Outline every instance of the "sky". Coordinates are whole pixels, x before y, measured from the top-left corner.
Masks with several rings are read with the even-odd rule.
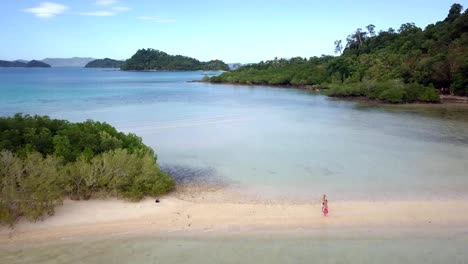
[[[468,0],[394,0],[390,1],[364,0],[343,1],[285,0],[239,0],[233,1],[213,0],[173,0],[169,1],[151,0],[38,0],[0,0],[0,60],[35,59],[66,57],[83,57],[123,59],[129,58],[140,48],[154,48],[174,55],[179,54],[196,58],[203,61],[220,59],[228,63],[248,63],[279,58],[322,56],[322,54],[333,55],[334,49],[333,41],[341,38],[344,42],[347,35],[359,28],[372,24],[376,25],[376,31],[385,30],[391,27],[398,29],[402,23],[413,22],[421,28],[446,18],[451,5],[456,2],[468,8]]]

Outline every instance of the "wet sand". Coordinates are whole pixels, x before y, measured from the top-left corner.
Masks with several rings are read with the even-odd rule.
[[[253,234],[296,233],[323,231],[343,232],[357,230],[381,233],[417,230],[421,232],[439,230],[468,230],[468,200],[444,200],[422,201],[415,200],[401,201],[329,201],[330,214],[326,217],[322,215],[320,201],[296,204],[292,202],[286,203],[251,201],[219,201],[208,196],[203,199],[186,199],[187,196],[174,194],[161,198],[157,204],[153,198],[136,203],[114,199],[82,201],[65,200],[62,206],[57,207],[55,215],[35,223],[23,220],[12,229],[3,226],[0,231],[0,245],[20,245],[24,243],[82,238],[98,236],[102,237],[120,235],[179,236],[177,235],[209,236],[234,235],[249,236]]]

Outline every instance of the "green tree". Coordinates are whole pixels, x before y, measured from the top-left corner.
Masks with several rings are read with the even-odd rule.
[[[468,57],[468,11],[458,4],[454,4],[450,9],[446,19],[429,25],[424,29],[419,28],[413,23],[404,23],[396,30],[390,28],[386,31],[380,31],[377,35],[374,24],[366,25],[367,32],[359,28],[348,36],[343,51],[339,40],[335,41],[335,53],[340,53],[340,57],[326,56],[311,58],[305,61],[301,58],[283,59],[277,59],[241,67],[234,71],[224,73],[219,76],[211,77],[209,81],[249,84],[291,85],[301,87],[306,87],[319,84],[324,88],[330,88],[329,96],[335,94],[340,96],[361,94],[370,98],[378,99],[382,92],[387,89],[391,89],[391,83],[403,83],[399,90],[392,90],[386,93],[383,98],[401,98],[401,102],[424,101],[438,102],[433,98],[435,93],[434,88],[445,94],[449,91],[457,95],[468,95],[467,79]],[[423,85],[425,89],[414,88],[413,83]],[[431,97],[431,100],[420,99]]]
[[[162,51],[151,49],[140,49],[129,59],[124,64],[119,67],[123,70],[159,70],[180,71],[203,70],[229,70],[229,67],[223,62],[219,60],[214,60],[207,62],[200,62],[199,60],[185,56],[177,55],[170,55]]]
[[[80,123],[72,123],[62,120],[52,120],[45,116],[32,116],[18,114],[12,117],[0,117],[0,223],[12,225],[20,216],[33,220],[41,219],[45,214],[54,214],[54,208],[66,195],[72,199],[88,199],[94,196],[107,195],[120,197],[131,200],[139,200],[146,196],[154,196],[166,193],[174,187],[174,182],[171,177],[159,169],[154,151],[142,143],[142,139],[134,134],[125,135],[106,123],[95,122],[90,120]]]
[[[342,52],[343,47],[342,45],[342,41],[340,40],[335,40],[334,44],[335,48],[335,54],[341,54]]]

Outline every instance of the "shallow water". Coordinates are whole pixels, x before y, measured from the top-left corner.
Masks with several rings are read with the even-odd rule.
[[[466,263],[468,256],[465,246],[468,242],[467,234],[449,234],[445,232],[442,236],[435,234],[411,234],[377,235],[367,232],[361,232],[343,235],[324,231],[319,234],[298,236],[270,235],[243,237],[210,237],[206,238],[182,237],[115,237],[104,239],[90,239],[83,241],[62,241],[0,250],[0,256],[7,263],[111,263],[363,263],[425,263]]]
[[[124,72],[112,70],[76,68],[20,69],[0,68],[0,116],[11,115],[17,112],[40,114],[76,121],[91,119],[107,122],[126,132],[134,132],[156,150],[161,165],[181,178],[200,177],[207,181],[222,181],[232,188],[250,195],[271,198],[296,199],[315,199],[325,192],[333,199],[439,199],[468,197],[468,106],[378,106],[337,100],[299,90],[251,86],[219,85],[186,82],[204,77],[202,72]]]

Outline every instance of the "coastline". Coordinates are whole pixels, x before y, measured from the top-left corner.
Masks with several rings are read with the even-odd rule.
[[[440,102],[436,103],[424,102],[402,103],[390,103],[375,99],[371,99],[367,97],[361,96],[332,96],[324,95],[332,99],[370,103],[378,105],[393,105],[397,106],[402,105],[468,105],[468,97],[449,95],[440,95]],[[295,89],[308,91],[320,94],[326,90],[328,90],[322,87],[316,87],[309,85],[296,85],[290,84],[284,85],[262,84],[247,84],[239,83],[209,82],[201,80],[193,80],[189,83],[205,83],[217,85],[220,84],[226,84],[240,86],[257,86],[275,88]]]
[[[213,200],[208,196],[186,193],[182,194],[198,198],[194,200],[185,199],[177,192],[161,198],[159,203],[149,198],[137,203],[128,202],[115,199],[80,201],[65,200],[63,205],[56,208],[55,215],[34,223],[22,219],[13,229],[4,226],[0,228],[0,246],[13,247],[32,243],[82,239],[101,237],[128,236],[150,236],[155,237],[176,236],[192,236],[204,238],[223,236],[233,236],[250,237],[256,235],[282,234],[293,235],[308,234],[313,235],[318,232],[369,232],[375,234],[400,234],[406,232],[415,232],[424,233],[437,231],[443,233],[447,230],[466,230],[468,221],[468,200],[439,200],[427,201],[423,200],[381,201],[330,201],[330,214],[326,218],[322,214],[319,200],[304,204],[288,203],[237,201],[228,198],[224,201]]]
[[[205,83],[217,85],[218,84],[223,85],[221,84],[226,84],[240,86],[257,86],[275,88],[297,89],[301,90],[305,90],[313,92],[321,92],[326,89],[319,87],[314,87],[310,85],[303,85],[283,84],[276,85],[272,84],[256,84],[250,83],[252,84],[244,83],[240,83],[220,82],[212,82],[201,80],[193,80],[187,82],[192,83]]]

